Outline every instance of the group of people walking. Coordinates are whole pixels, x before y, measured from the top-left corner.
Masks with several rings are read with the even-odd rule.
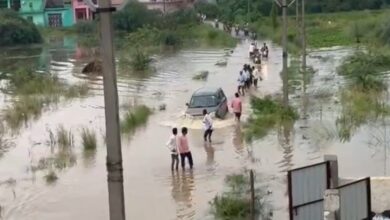
[[[261,73],[259,68],[261,67],[257,66],[250,66],[249,64],[245,64],[239,74],[238,83],[238,94],[245,96],[245,91],[247,91],[251,88],[252,84],[256,89],[258,87],[258,83],[259,79],[260,81],[262,80]]]
[[[182,169],[185,170],[186,161],[185,161],[187,157],[190,169],[193,169],[193,161],[192,154],[190,150],[188,139],[187,140],[188,128],[186,127],[182,127],[180,137],[178,134],[178,128],[172,128],[172,134],[168,141],[166,145],[171,153],[171,170],[178,170],[179,164],[179,155]],[[213,131],[213,123],[212,118],[205,108],[203,111],[203,116],[204,116],[202,121],[204,125],[204,142],[211,142],[211,138]]]
[[[166,145],[170,151],[171,155],[171,170],[178,170],[179,166],[179,157],[182,169],[185,170],[186,166],[186,161],[187,159],[190,169],[193,169],[194,163],[187,136],[188,134],[188,127],[181,127],[181,133],[179,136],[177,127],[172,129],[172,133]],[[260,69],[261,65],[252,66],[248,64],[245,64],[239,74],[238,83],[238,90],[235,94],[230,106],[235,116],[236,121],[240,121],[242,112],[242,103],[240,97],[245,95],[245,92],[249,90],[253,85],[256,89],[258,86],[258,81],[263,79],[262,78]],[[204,126],[204,133],[203,138],[205,142],[210,142],[211,144],[212,139],[211,139],[213,132],[213,122],[212,118],[207,109],[203,109],[203,118],[202,122]]]

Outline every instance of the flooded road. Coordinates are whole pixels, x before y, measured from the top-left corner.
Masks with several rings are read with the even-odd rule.
[[[237,84],[238,73],[244,63],[248,63],[247,53],[249,42],[243,41],[228,55],[230,50],[216,49],[200,49],[186,50],[173,54],[156,57],[156,72],[145,77],[135,76],[119,67],[118,87],[122,112],[131,103],[142,103],[156,109],[146,125],[130,135],[122,135],[126,213],[128,219],[214,219],[209,213],[209,200],[222,191],[225,175],[241,172],[246,168],[254,168],[258,174],[257,179],[271,192],[270,200],[274,210],[274,219],[287,219],[287,203],[286,170],[295,167],[321,161],[324,154],[338,154],[341,176],[356,177],[371,175],[381,175],[388,167],[384,156],[379,149],[375,150],[367,144],[369,137],[368,132],[375,124],[361,127],[349,142],[341,143],[335,135],[335,121],[340,113],[340,107],[335,100],[343,80],[334,72],[343,57],[350,53],[349,49],[338,48],[312,52],[308,62],[317,72],[305,91],[297,90],[290,96],[292,105],[297,108],[301,118],[294,126],[280,128],[263,139],[250,144],[244,144],[240,126],[236,126],[231,115],[225,121],[217,121],[213,144],[203,144],[201,122],[183,118],[185,106],[194,90],[203,86],[222,87],[229,100],[233,97]],[[15,220],[27,219],[31,220],[108,219],[108,201],[105,160],[106,150],[104,144],[104,116],[102,82],[98,79],[88,81],[93,92],[89,97],[59,104],[54,110],[45,112],[41,117],[12,138],[14,145],[0,160],[0,219]],[[78,134],[85,125],[94,129],[98,135],[99,147],[93,155],[84,154],[77,134],[73,150],[78,160],[57,173],[59,178],[56,183],[48,185],[43,177],[47,173],[32,169],[41,159],[50,154],[51,150],[47,143],[49,139],[49,131],[56,129],[60,124]],[[76,48],[64,48],[42,51],[44,59],[50,63],[40,66],[57,73],[60,77],[72,82],[84,80],[80,74],[82,67],[90,60]],[[191,171],[172,173],[170,169],[170,155],[165,145],[170,133],[171,126],[188,126],[190,143],[196,169]],[[255,95],[279,94],[282,86],[280,77],[282,54],[280,48],[271,44],[269,60],[263,64],[264,79],[258,91],[253,91]],[[205,70],[210,72],[207,81],[195,81],[191,78],[197,73]],[[247,95],[244,104],[244,120],[250,113]],[[227,59],[227,67],[218,67],[214,63]],[[157,111],[160,104],[168,105],[165,111]],[[324,98],[318,94],[325,91],[331,94]]]

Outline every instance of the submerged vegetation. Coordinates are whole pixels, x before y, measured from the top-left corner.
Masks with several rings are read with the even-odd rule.
[[[352,135],[360,126],[369,122],[378,120],[380,118],[390,116],[390,106],[386,103],[387,89],[388,85],[386,81],[386,76],[390,69],[390,53],[387,52],[381,49],[376,49],[374,53],[373,50],[366,51],[358,51],[346,58],[338,69],[338,74],[345,76],[348,83],[346,88],[342,89],[341,96],[342,111],[336,122],[341,142],[342,141],[349,141]]]
[[[85,151],[89,151],[94,150],[97,148],[97,137],[95,131],[86,127],[82,129],[81,134],[82,145]]]
[[[336,125],[338,129],[339,137],[342,142],[349,141],[353,134],[360,126],[369,122],[378,120],[382,117],[390,116],[390,106],[385,103],[385,95],[382,91],[372,90],[365,90],[354,88],[356,89],[346,89],[342,91],[341,95],[341,99],[342,107],[341,114],[336,121]]]
[[[269,131],[278,126],[288,123],[293,123],[297,118],[298,120],[298,115],[292,107],[285,107],[279,102],[268,97],[263,98],[251,97],[251,106],[253,113],[249,119],[245,129],[245,136],[248,141],[250,141],[254,138],[261,138],[265,136]]]
[[[46,181],[48,184],[52,184],[56,182],[58,179],[58,177],[55,171],[54,170],[50,170],[44,177]]]
[[[126,112],[122,120],[121,121],[121,125],[122,131],[126,133],[133,132],[136,128],[145,124],[152,113],[152,110],[148,107],[144,105],[140,105],[132,108]]]
[[[264,199],[265,195],[260,188],[255,188],[255,200],[251,202],[250,185],[249,176],[242,174],[233,174],[235,175],[230,175],[225,178],[225,183],[228,189],[220,195],[215,196],[213,200],[210,204],[212,208],[212,213],[216,219],[229,219],[242,220],[249,219],[251,215],[251,203],[254,202],[255,203],[254,208],[255,206],[254,215],[256,216],[260,216],[264,217],[268,215],[266,208]]]
[[[4,118],[8,126],[12,129],[17,129],[21,127],[23,123],[27,123],[30,119],[35,119],[39,117],[44,108],[48,108],[50,103],[58,103],[62,98],[67,99],[87,95],[88,91],[88,85],[84,84],[73,85],[69,85],[54,75],[46,73],[38,73],[31,70],[24,69],[20,69],[11,74],[2,74],[1,79],[7,82],[2,89],[3,92],[12,94],[16,96],[8,107],[4,111]]]
[[[371,51],[366,52],[362,51],[358,51],[346,58],[343,63],[338,69],[338,73],[346,77],[351,80],[351,87],[358,87],[358,89],[383,91],[387,86],[384,80],[385,72],[390,70],[390,52],[381,51],[376,48],[375,52]]]

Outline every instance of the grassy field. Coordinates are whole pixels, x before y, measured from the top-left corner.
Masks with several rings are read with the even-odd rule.
[[[306,27],[308,46],[311,48],[319,48],[337,46],[349,46],[357,43],[357,38],[359,38],[360,43],[369,44],[378,44],[378,39],[381,29],[386,22],[387,16],[390,12],[390,10],[383,10],[371,11],[367,10],[365,11],[344,12],[334,13],[310,14],[306,15]],[[275,42],[281,42],[281,17],[278,18],[278,25],[276,29],[272,28],[271,17],[266,17],[251,26],[260,33],[260,35],[271,38]],[[288,36],[289,42],[296,45],[300,45],[300,31],[297,27],[296,20],[294,16],[289,17],[289,27]]]

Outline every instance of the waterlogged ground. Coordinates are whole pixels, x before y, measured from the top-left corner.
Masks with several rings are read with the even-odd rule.
[[[361,127],[348,142],[340,142],[335,124],[341,108],[336,94],[343,85],[343,80],[335,74],[335,68],[344,56],[350,53],[350,49],[337,48],[311,52],[309,62],[317,71],[305,91],[299,84],[290,96],[291,104],[297,108],[301,118],[293,127],[284,127],[272,132],[265,138],[250,145],[244,143],[240,129],[230,115],[225,121],[217,121],[213,144],[205,145],[202,140],[201,122],[183,117],[186,103],[195,89],[204,86],[222,87],[230,100],[233,96],[237,83],[238,72],[244,63],[248,62],[247,53],[249,42],[243,41],[228,55],[230,50],[216,49],[194,49],[156,57],[156,73],[143,77],[131,74],[122,67],[118,78],[118,87],[122,112],[133,102],[145,104],[156,109],[146,126],[139,129],[133,134],[122,137],[125,185],[126,213],[128,219],[213,219],[209,212],[209,202],[217,193],[223,191],[224,176],[239,172],[246,168],[254,168],[257,173],[257,181],[269,191],[268,199],[274,210],[274,219],[287,219],[287,200],[286,173],[288,169],[321,161],[324,154],[337,154],[339,158],[340,176],[359,177],[371,175],[384,175],[389,167],[384,156],[382,144],[369,144],[375,129],[380,130],[382,122],[374,122]],[[8,139],[14,144],[0,158],[0,219],[14,220],[27,219],[31,220],[108,219],[108,211],[104,137],[104,114],[101,78],[88,79],[92,93],[89,97],[58,104]],[[38,59],[39,68],[54,71],[61,77],[71,82],[86,80],[80,73],[82,68],[90,59],[90,55],[76,46],[56,46],[35,50],[28,54],[14,51],[13,61],[1,65],[4,70],[17,60],[25,65]],[[43,176],[48,172],[34,169],[40,160],[51,154],[49,131],[54,131],[60,125],[71,130],[75,137],[75,145],[73,149],[76,159],[61,170],[57,170],[59,179],[54,184],[47,184]],[[165,145],[170,132],[170,126],[187,126],[191,129],[189,134],[190,144],[195,162],[195,170],[175,173],[170,172],[170,155]],[[263,64],[264,81],[260,83],[260,89],[252,92],[257,95],[280,94],[282,85],[279,73],[281,69],[281,49],[271,44],[269,60]],[[94,129],[98,135],[99,145],[95,153],[86,155],[81,148],[79,133],[84,126]],[[207,81],[193,81],[192,76],[203,70],[211,71]],[[228,62],[226,67],[218,67],[214,63],[225,58]],[[249,115],[248,97],[246,97],[244,119]],[[160,104],[167,104],[166,111],[157,111]],[[4,95],[5,107],[11,98]]]

